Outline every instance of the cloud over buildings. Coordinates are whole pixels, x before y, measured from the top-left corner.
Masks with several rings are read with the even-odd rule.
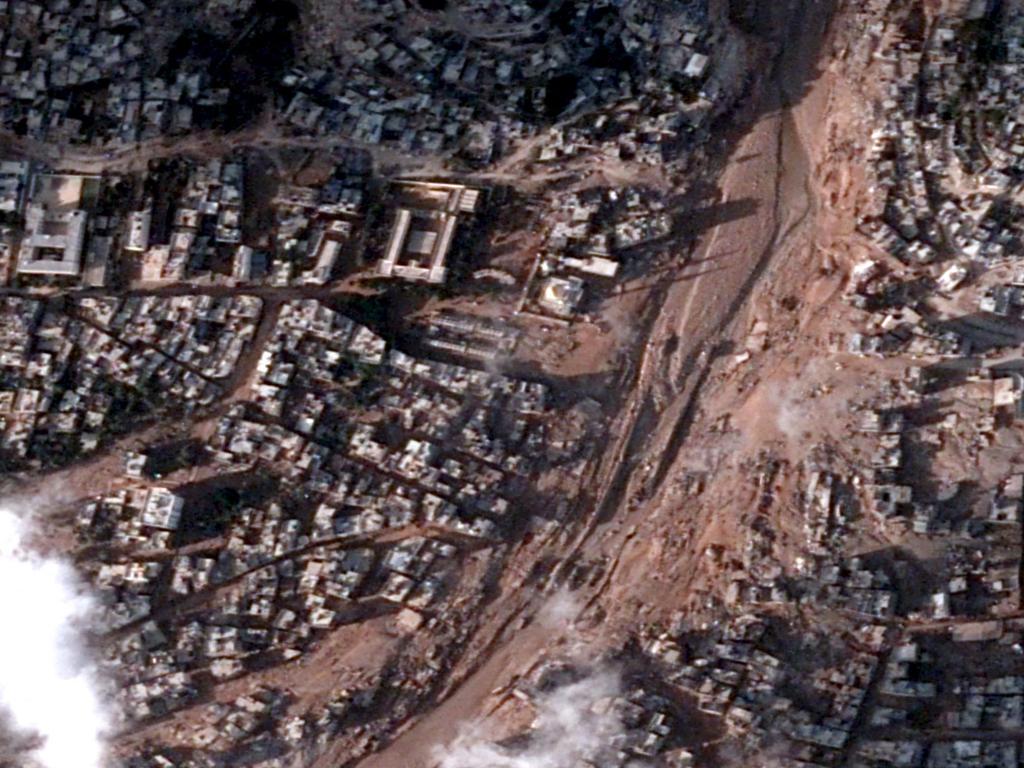
[[[453,743],[437,754],[440,768],[576,768],[589,760],[599,760],[602,753],[615,749],[616,741],[624,734],[624,727],[612,702],[620,694],[621,680],[617,673],[608,669],[597,669],[581,679],[547,691],[535,699],[536,715],[532,730],[525,742],[510,746],[493,742],[483,724],[476,724],[463,730]]]
[[[33,757],[45,768],[101,768],[104,754],[104,737],[111,719],[103,697],[96,668],[87,650],[84,628],[94,607],[71,564],[61,559],[40,554],[31,548],[31,515],[9,503],[0,503],[0,614],[6,631],[0,633],[0,707],[17,730],[35,735]]]

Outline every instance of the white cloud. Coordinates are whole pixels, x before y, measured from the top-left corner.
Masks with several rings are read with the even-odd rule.
[[[31,551],[28,540],[31,534],[29,516],[19,514],[10,504],[0,503],[0,704],[18,729],[37,734],[39,744],[32,756],[45,768],[101,768],[104,758],[104,736],[110,722],[98,682],[96,669],[87,652],[82,629],[95,609],[70,563]]]
[[[620,677],[610,670],[600,670],[580,680],[557,688],[542,695],[535,701],[537,715],[527,744],[511,748],[490,741],[483,725],[478,723],[466,729],[446,748],[438,752],[439,768],[576,768],[585,760],[598,758],[602,752],[613,748],[617,737],[623,733],[623,726],[609,700],[620,693]]]

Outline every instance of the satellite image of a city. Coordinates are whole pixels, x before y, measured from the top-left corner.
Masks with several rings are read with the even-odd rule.
[[[1024,0],[0,0],[0,768],[1023,768],[1024,744]]]

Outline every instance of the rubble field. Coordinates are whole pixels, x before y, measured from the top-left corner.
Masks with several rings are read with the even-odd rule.
[[[1018,768],[1024,764],[1024,605],[1021,597],[1024,418],[1024,10],[1008,0],[725,1],[361,0],[352,3],[105,0],[0,2],[0,459],[5,503],[32,523],[31,548],[72,568],[91,600],[80,649],[105,704],[104,768],[342,768],[720,768]],[[3,725],[0,765],[37,765],[39,743]]]

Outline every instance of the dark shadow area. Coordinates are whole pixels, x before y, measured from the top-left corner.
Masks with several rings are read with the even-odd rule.
[[[165,67],[159,74],[166,78],[171,77],[173,70],[184,62],[203,67],[209,73],[212,87],[228,89],[227,103],[223,105],[196,108],[196,121],[199,125],[229,131],[239,129],[257,117],[272,94],[275,86],[294,61],[296,56],[295,33],[300,18],[297,6],[287,0],[257,0],[253,10],[239,21],[231,36],[220,37],[204,29],[188,29],[176,40],[168,54]]]
[[[1013,359],[991,365],[989,368],[993,373],[993,375],[1011,374],[1015,373],[1020,374],[1024,374],[1024,359]]]
[[[983,312],[977,312],[937,323],[936,327],[940,332],[951,331],[963,337],[970,345],[970,350],[980,354],[991,350],[1021,345],[1024,341],[1024,321],[1002,317]]]
[[[939,363],[924,367],[921,372],[922,392],[926,394],[937,394],[964,385],[979,368],[981,364],[980,358],[963,358],[958,360],[955,366],[949,363]]]
[[[937,396],[923,400],[920,404],[902,410],[907,425],[915,427],[925,427],[940,423],[945,417],[948,411],[946,406]]]
[[[579,79],[577,75],[566,73],[551,78],[546,85],[544,100],[545,113],[549,119],[557,118],[572,102],[576,98]]]
[[[699,278],[705,275],[717,272],[724,271],[726,267],[720,267],[716,268],[712,267],[677,275],[664,281],[665,286],[691,281]],[[620,291],[620,295],[624,295],[639,292],[646,292],[650,290],[651,286],[638,286]]]
[[[934,573],[910,551],[904,548],[893,546],[858,554],[863,568],[872,571],[880,571],[884,573],[896,591],[897,597],[895,609],[897,615],[904,616],[910,613],[927,609],[930,605],[931,596],[937,586]]]
[[[146,475],[151,478],[158,478],[176,471],[192,467],[209,465],[211,458],[204,444],[195,438],[184,438],[156,444],[148,447],[146,451],[147,461],[145,469]]]
[[[756,214],[760,207],[761,201],[755,198],[743,198],[739,199],[714,203],[704,207],[681,212],[676,215],[675,228],[678,233],[685,236],[696,237],[716,227],[735,221],[747,218]]]
[[[264,471],[254,471],[226,474],[201,482],[179,486],[174,492],[185,499],[185,511],[178,533],[180,546],[220,535],[235,515],[245,507],[259,506],[273,498],[279,489],[279,478]]]

